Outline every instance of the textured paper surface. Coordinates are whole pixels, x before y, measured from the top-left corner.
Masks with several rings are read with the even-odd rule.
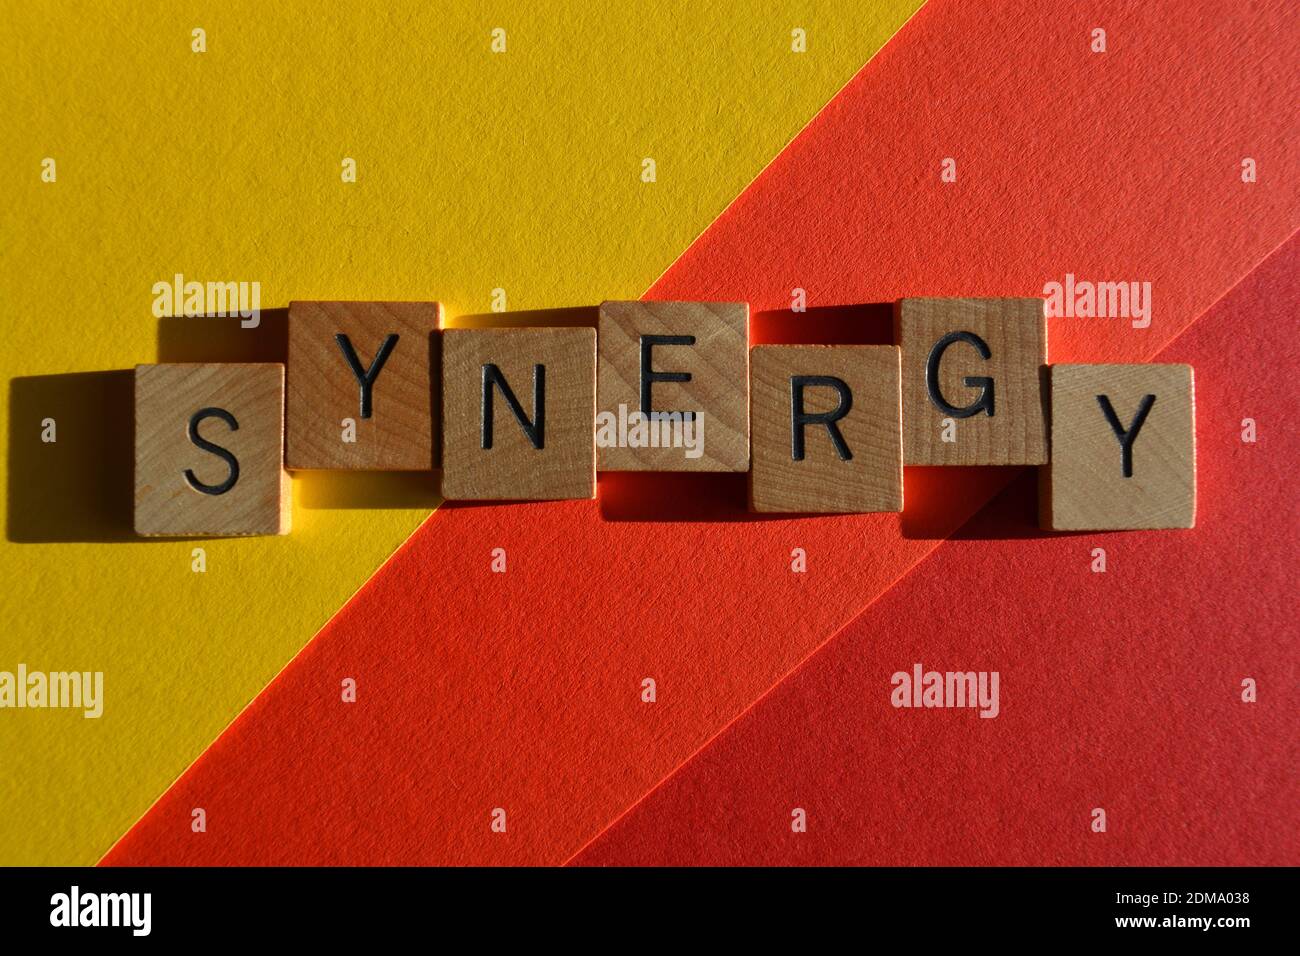
[[[263,309],[283,309],[292,298],[441,300],[451,315],[489,314],[498,288],[512,311],[587,305],[641,294],[920,3],[904,0],[794,13],[773,4],[739,19],[730,4],[623,4],[614,16],[582,3],[345,5],[240,3],[0,6],[0,83],[5,91],[0,158],[9,188],[0,209],[0,310],[7,403],[2,422],[8,537],[0,549],[1,666],[104,671],[106,710],[97,722],[54,711],[0,711],[0,863],[93,863],[427,515],[437,501],[433,476],[312,475],[295,480],[293,534],[282,540],[145,543],[119,539],[129,526],[130,454],[129,377],[105,372],[155,361],[284,360],[283,313],[248,331],[231,322],[154,318],[152,286],[181,272],[187,279],[261,281]],[[452,570],[430,566],[429,597],[463,586]],[[39,443],[42,418],[58,419],[58,444]],[[790,54],[790,29],[807,29],[808,53]],[[191,573],[192,548],[207,548],[207,573]],[[506,29],[506,53],[491,53],[492,29]],[[642,183],[642,159],[656,159],[657,181]],[[341,181],[344,157],[357,161],[356,183]],[[192,53],[193,29],[205,29],[207,53]],[[56,160],[56,182],[41,182],[43,158]]]
[[[756,521],[744,513],[744,483],[691,476],[601,476],[600,503],[441,509],[107,857],[113,863],[174,862],[563,862],[962,524],[1010,475],[995,469],[908,473],[905,515]],[[1295,227],[1292,76],[1294,15],[1278,4],[1250,15],[1231,5],[1200,16],[1175,3],[1090,11],[1108,24],[1114,56],[1088,53],[1086,25],[1030,5],[990,13],[986,5],[944,1],[927,6],[649,292],[654,298],[747,299],[755,304],[756,342],[796,338],[824,325],[841,337],[871,340],[891,320],[888,307],[834,308],[849,303],[884,303],[903,294],[1027,295],[1068,273],[1153,282],[1158,307],[1149,330],[1120,321],[1062,320],[1051,331],[1052,358],[1074,361],[1142,360],[1154,354],[1282,241]],[[1242,154],[1277,172],[1250,186],[1239,179]],[[199,805],[218,823],[199,839],[189,833],[189,811]],[[790,293],[805,288],[815,308],[790,327]],[[349,674],[359,679],[358,705],[337,703],[338,681]],[[941,159],[960,156],[957,183],[940,182]],[[809,554],[808,575],[789,573],[795,546]],[[490,572],[491,550],[510,554],[508,574]],[[506,833],[491,832],[491,814],[499,806],[509,814]],[[657,681],[657,703],[642,704],[642,681]],[[435,590],[442,574],[459,582],[450,593]]]
[[[1291,240],[1166,350],[1158,361],[1193,364],[1197,373],[1202,514],[1195,531],[1052,535],[1035,529],[1033,476],[1027,473],[896,587],[576,859],[579,864],[1164,865],[1295,865],[1300,859],[1300,809],[1295,776],[1298,730],[1293,624],[1299,611],[1290,569],[1300,517],[1290,475],[1300,447],[1290,423],[1300,410],[1289,376],[1298,358],[1290,320],[1300,302],[1300,238]],[[892,709],[890,675],[918,662],[928,670],[1000,670],[1001,713],[983,720],[974,711]],[[1244,417],[1257,420],[1257,443],[1240,441]],[[791,832],[793,808],[807,811],[807,832]],[[1009,598],[989,590],[990,581],[1019,582]],[[1092,810],[1106,810],[1107,832],[1091,832]],[[1241,701],[1244,678],[1256,681],[1257,703]],[[1097,546],[1106,549],[1107,572],[1092,572]]]

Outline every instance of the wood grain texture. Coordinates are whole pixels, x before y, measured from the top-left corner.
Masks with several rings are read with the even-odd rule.
[[[226,536],[288,534],[291,522],[290,480],[283,467],[284,415],[284,366],[279,364],[166,364],[137,366],[135,373],[135,433],[134,528],[138,535]],[[234,469],[220,456],[195,444],[190,437],[191,418],[205,409],[218,409],[230,415],[237,429],[222,417],[204,416],[195,426],[199,438],[227,450],[237,462],[238,473],[229,489],[217,494],[203,493],[195,485],[219,488],[228,483]]]
[[[1050,368],[1051,428],[1051,464],[1040,469],[1040,524],[1051,530],[1112,530],[1192,528],[1195,521],[1196,499],[1195,421],[1193,369],[1185,364],[1136,364],[1132,365],[1057,365]],[[1125,477],[1122,443],[1103,409],[1099,396],[1105,396],[1121,429],[1129,433],[1147,396],[1155,397],[1131,442],[1130,475]]]
[[[434,302],[381,302],[295,301],[289,305],[286,466],[292,469],[376,470],[429,470],[435,467],[440,446],[438,427],[441,306]],[[362,417],[360,383],[335,335],[346,334],[361,368],[367,372],[388,335],[399,336],[371,387],[371,417]],[[344,441],[344,418],[354,421],[355,442]]]
[[[533,500],[588,499],[596,497],[594,428],[596,361],[596,334],[592,328],[530,328],[522,329],[447,329],[443,334],[443,460],[442,495],[449,500]],[[535,446],[496,385],[491,388],[492,416],[492,448],[483,448],[484,367],[496,365],[530,423],[537,424],[534,384],[535,365],[544,366],[544,420],[540,434],[541,448]]]
[[[1046,397],[1043,369],[1047,360],[1047,335],[1043,300],[1032,298],[913,298],[900,300],[895,307],[896,342],[902,347],[904,444],[905,465],[1002,465],[1046,463],[1047,459]],[[934,347],[950,332],[975,334],[988,346],[989,359],[982,359],[976,345],[958,340],[945,350],[936,375],[941,396],[952,406],[964,410],[981,398],[981,387],[965,384],[966,377],[992,378],[993,416],[982,410],[968,417],[958,417],[936,405],[927,389],[927,365]],[[954,440],[943,440],[946,431]]]
[[[751,415],[753,463],[750,478],[750,508],[756,512],[823,513],[899,512],[903,509],[901,391],[901,349],[890,346],[811,346],[756,346],[751,353]],[[793,426],[794,376],[821,376],[839,379],[848,390],[847,411],[834,423],[850,456],[843,460],[825,424],[805,424],[801,460],[794,459]],[[810,414],[834,412],[841,407],[841,395],[835,386],[807,384],[802,387],[801,410]]]
[[[692,336],[694,345],[657,345],[651,350],[653,371],[690,374],[687,382],[654,382],[651,389],[652,412],[692,412],[703,419],[703,453],[697,458],[687,457],[680,447],[598,447],[598,465],[601,471],[682,471],[743,472],[749,469],[748,304],[742,303],[624,301],[607,301],[600,306],[599,329],[598,411],[620,416],[620,404],[628,414],[641,411],[641,339],[648,335]]]

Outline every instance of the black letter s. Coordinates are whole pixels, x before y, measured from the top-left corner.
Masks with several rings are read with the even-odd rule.
[[[190,486],[200,493],[217,496],[232,490],[238,479],[240,471],[238,460],[230,451],[201,437],[198,432],[198,424],[208,418],[217,418],[225,422],[232,431],[239,430],[239,424],[232,414],[224,409],[207,407],[196,412],[191,416],[188,427],[188,434],[191,442],[201,449],[209,452],[224,460],[229,468],[228,477],[218,485],[210,485],[199,480],[191,469],[186,469],[184,475]]]

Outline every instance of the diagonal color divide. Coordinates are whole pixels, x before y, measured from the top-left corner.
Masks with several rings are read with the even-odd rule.
[[[1299,525],[1290,474],[1299,440],[1287,423],[1300,413],[1300,401],[1287,383],[1296,359],[1290,317],[1300,303],[1300,236],[1295,235],[1155,358],[1190,365],[1196,369],[1200,515],[1194,532],[1051,536],[1036,529],[1034,476],[1028,472],[751,709],[573,859],[578,865],[1286,865],[1300,853],[1293,767],[1300,728],[1292,693],[1298,670],[1287,634],[1300,610],[1288,573]],[[969,710],[897,710],[890,706],[891,676],[918,663],[938,671],[999,670],[1001,712],[988,720]],[[1095,806],[1109,815],[1105,835],[1090,830]],[[1257,442],[1241,441],[1245,417],[1256,417]],[[1256,703],[1241,701],[1246,677],[1258,687]],[[805,832],[792,830],[794,807],[804,810]],[[1106,571],[1094,571],[1098,546],[1106,551]],[[1008,582],[1006,595],[988,587],[989,581]]]
[[[94,863],[423,521],[437,501],[434,475],[298,474],[292,537],[144,542],[131,536],[130,368],[138,362],[284,360],[284,309],[249,331],[219,320],[155,319],[151,287],[180,273],[193,280],[260,281],[264,310],[298,297],[441,299],[450,314],[487,314],[499,287],[513,310],[566,306],[641,293],[919,5],[920,0],[843,4],[807,15],[808,53],[790,53],[791,23],[734,17],[730,5],[633,2],[602,18],[578,0],[532,5],[398,1],[378,14],[368,5],[223,0],[174,6],[112,4],[70,14],[22,4],[0,4],[0,72],[11,95],[0,118],[0,163],[13,194],[0,208],[0,317],[8,403],[3,418],[7,540],[0,542],[0,666],[104,671],[106,712],[98,721],[28,710],[0,714],[0,755],[19,772],[0,774],[0,864]],[[58,444],[40,442],[43,418],[57,418]],[[641,183],[641,160],[658,160],[658,182]],[[193,574],[191,550],[205,547],[207,572]],[[357,161],[357,182],[341,182],[343,158]],[[56,182],[41,182],[43,157],[56,160]],[[507,51],[492,53],[492,30],[506,30]],[[660,69],[648,51],[671,51],[672,69]],[[193,30],[205,30],[206,52],[193,53]],[[455,584],[440,576],[429,585],[438,594]]]
[[[906,515],[758,521],[743,513],[743,481],[602,475],[600,504],[446,507],[428,521],[106,858],[107,863],[562,863],[912,567],[1008,479],[1003,471],[910,473]],[[1034,294],[1069,272],[1099,280],[1152,282],[1156,317],[1149,330],[1086,319],[1054,321],[1049,346],[1053,360],[1139,360],[1154,355],[1293,229],[1290,64],[1294,15],[1279,5],[1250,17],[1230,6],[1212,26],[1172,5],[1134,10],[1118,3],[1092,12],[1108,31],[1110,53],[1090,53],[1088,25],[1037,8],[991,13],[981,4],[943,0],[930,5],[831,104],[652,289],[653,297],[749,299],[763,334],[780,335],[792,287],[807,289],[810,306],[886,301],[902,294]],[[1239,178],[1242,154],[1272,175],[1248,185]],[[845,316],[815,310],[800,318],[796,333]],[[791,548],[808,551],[809,574],[789,574]],[[490,554],[498,546],[510,555],[507,574],[490,573]],[[339,681],[358,680],[357,704],[339,702]],[[644,677],[658,681],[658,703],[640,702]],[[957,159],[957,182],[939,181],[945,157]],[[193,834],[189,814],[206,809],[208,832]],[[494,808],[507,811],[506,833],[490,829]],[[869,326],[880,314],[869,306],[851,315]],[[1241,41],[1227,48],[1216,39],[1225,31]],[[458,587],[436,594],[436,581],[450,579]]]

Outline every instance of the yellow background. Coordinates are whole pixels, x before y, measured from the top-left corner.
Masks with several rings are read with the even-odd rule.
[[[372,13],[365,4],[4,4],[0,17],[0,155],[6,192],[0,207],[0,320],[3,324],[5,540],[0,546],[0,669],[104,671],[106,701],[99,721],[65,710],[0,710],[0,864],[87,864],[95,862],[437,505],[433,476],[297,476],[293,534],[285,538],[144,542],[130,538],[130,376],[135,363],[279,358],[284,315],[271,312],[257,331],[213,319],[155,319],[152,286],[181,272],[187,279],[261,282],[263,309],[282,309],[293,298],[440,299],[451,317],[488,313],[493,289],[504,288],[510,310],[555,309],[639,296],[921,3],[917,0],[872,3],[646,4],[405,4]],[[42,418],[57,419],[58,443],[40,442]],[[191,549],[206,548],[208,572],[191,573]],[[808,53],[791,53],[792,28],[807,30]],[[343,157],[357,160],[358,182],[341,182]],[[492,28],[506,29],[507,52],[490,52]],[[656,160],[657,183],[641,182],[642,158]],[[57,182],[41,182],[43,158],[56,159]],[[193,28],[206,30],[206,53],[191,52]]]

